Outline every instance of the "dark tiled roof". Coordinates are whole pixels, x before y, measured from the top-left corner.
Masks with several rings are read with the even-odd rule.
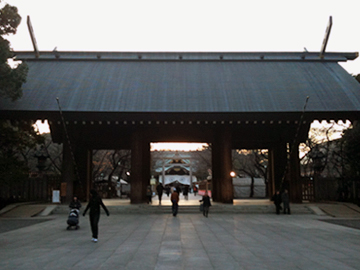
[[[193,112],[204,113],[225,112],[236,113],[297,112],[302,111],[306,97],[310,97],[307,110],[315,112],[336,112],[340,111],[353,112],[360,111],[360,84],[338,64],[338,61],[345,61],[358,57],[356,53],[339,53],[327,54],[322,61],[316,53],[147,53],[55,52],[41,53],[37,60],[29,53],[18,53],[18,58],[28,62],[29,70],[27,82],[23,87],[23,98],[13,103],[6,100],[0,100],[1,110],[24,111],[58,111],[56,97],[60,99],[63,111],[92,112],[157,112],[161,113],[178,112]]]

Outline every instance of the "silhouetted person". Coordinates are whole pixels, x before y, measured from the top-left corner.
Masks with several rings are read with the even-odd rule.
[[[203,215],[206,217],[208,217],[209,208],[211,205],[210,196],[209,198],[208,193],[207,190],[202,198],[203,199],[198,201],[201,202],[203,202]]]
[[[183,190],[183,194],[185,199],[188,200],[188,196],[189,188],[188,186],[185,186]]]
[[[92,233],[92,240],[95,244],[98,240],[98,225],[100,217],[100,206],[103,208],[107,215],[108,216],[109,216],[109,212],[105,205],[103,204],[102,200],[98,194],[93,188],[90,192],[90,200],[83,214],[84,217],[88,209],[90,209],[90,222]]]
[[[69,207],[69,208],[74,209],[78,209],[78,211],[81,207],[82,206],[80,202],[77,197],[78,196],[74,196],[72,201],[70,202]]]
[[[283,205],[283,213],[286,214],[290,214],[289,197],[289,195],[288,190],[285,189],[281,197]]]
[[[174,218],[177,215],[178,211],[179,194],[177,191],[178,190],[176,190],[172,192],[170,199],[172,203],[172,211]]]
[[[152,204],[152,190],[150,185],[147,186],[146,195],[148,199],[148,204]]]
[[[158,196],[159,202],[160,205],[161,203],[161,201],[164,188],[161,183],[159,183],[156,188]]]
[[[177,185],[175,188],[175,189],[179,196],[180,196],[182,190],[181,189],[180,185]]]
[[[281,197],[280,192],[277,190],[275,194],[273,195],[272,199],[275,205],[276,209],[276,214],[280,214],[282,200]]]
[[[198,189],[195,185],[193,188],[194,195],[196,196],[198,191]]]

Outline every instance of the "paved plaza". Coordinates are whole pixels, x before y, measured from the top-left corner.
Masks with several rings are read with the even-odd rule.
[[[55,214],[44,217],[34,217],[31,224],[0,233],[0,269],[151,269],[207,269],[332,269],[360,269],[360,230],[330,223],[322,220],[332,221],[334,217],[311,214],[277,215],[273,214],[232,214],[210,213],[207,219],[200,214],[181,213],[181,207],[179,215],[175,218],[170,214],[112,214],[108,217],[102,212],[99,226],[100,230],[98,243],[92,243],[88,216],[80,218],[81,229],[66,231],[67,214]],[[0,223],[22,222],[28,219],[0,218]]]

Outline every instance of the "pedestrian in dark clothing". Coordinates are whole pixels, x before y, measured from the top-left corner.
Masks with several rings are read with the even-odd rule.
[[[170,199],[172,203],[172,211],[174,218],[177,215],[178,211],[179,194],[176,190],[172,192]]]
[[[109,216],[109,212],[105,205],[103,203],[101,198],[96,191],[92,189],[90,192],[90,200],[83,214],[84,217],[88,209],[90,209],[90,222],[92,233],[92,240],[95,244],[98,240],[98,225],[100,217],[100,206],[103,208],[107,215],[108,216]]]
[[[166,186],[165,189],[167,195],[169,198],[170,192],[170,187],[168,186]]]
[[[78,209],[78,211],[81,207],[82,206],[80,202],[77,197],[78,196],[74,196],[73,200],[70,202],[69,207],[71,209]]]
[[[194,187],[193,190],[195,197],[197,195],[198,189],[195,185]]]
[[[201,202],[203,202],[203,215],[206,217],[208,217],[209,208],[211,205],[210,197],[208,195],[207,190],[202,198],[203,199],[198,201]]]
[[[188,186],[185,186],[183,190],[183,194],[185,199],[188,200],[188,196],[189,188]]]
[[[289,195],[288,190],[285,189],[283,193],[281,199],[282,197],[283,207],[284,209],[283,213],[286,214],[290,214],[289,198]]]
[[[159,202],[160,205],[161,203],[161,201],[164,188],[161,183],[159,183],[156,188],[158,196]]]
[[[272,199],[275,205],[276,209],[276,214],[280,214],[281,206],[282,201],[281,196],[279,191],[275,191],[277,192],[273,195]]]
[[[152,204],[152,192],[151,187],[149,184],[147,187],[146,195],[148,199],[148,205],[149,203]]]

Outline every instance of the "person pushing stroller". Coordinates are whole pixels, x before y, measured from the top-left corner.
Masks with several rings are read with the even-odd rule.
[[[75,227],[76,230],[79,229],[79,220],[81,204],[76,195],[70,203],[69,206],[70,210],[69,215],[67,220],[67,224],[68,224],[67,230],[71,229],[71,227]]]

